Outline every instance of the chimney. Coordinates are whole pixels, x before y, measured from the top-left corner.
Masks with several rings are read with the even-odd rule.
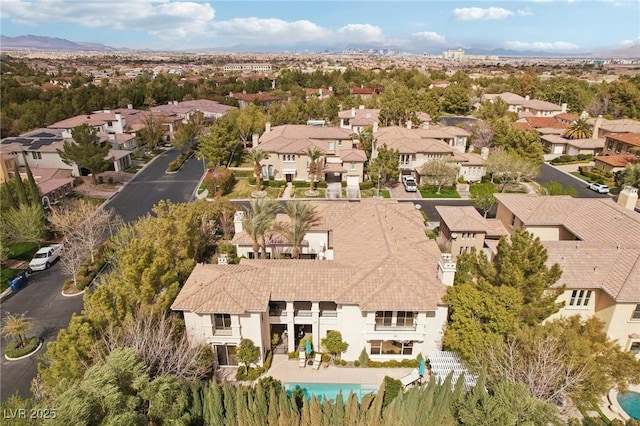
[[[119,122],[122,120],[122,114],[120,113],[115,113],[115,120]]]
[[[256,147],[259,143],[259,135],[254,133],[253,135],[252,133],[252,146]]]
[[[603,118],[602,115],[598,115],[598,116],[595,121],[593,129],[592,139],[594,139],[598,138],[599,134],[600,127],[602,123]]]
[[[167,104],[168,105],[172,105],[172,101],[168,101]]]
[[[630,186],[625,186],[623,190],[619,194],[617,202],[619,205],[627,209],[634,211],[638,201],[638,189],[634,187]]]
[[[530,96],[528,95],[525,96],[525,101],[529,101],[530,100]]]
[[[328,89],[329,92],[333,92],[333,87],[331,86],[329,86]]]
[[[411,120],[407,120],[405,123],[407,129],[412,129],[412,122]]]
[[[131,104],[127,104],[127,109],[133,109],[133,105]]]
[[[362,110],[366,109],[365,108],[365,105],[359,105],[359,109]]]
[[[265,133],[267,133],[271,131],[271,124],[270,122],[266,122],[265,125]]]
[[[319,96],[322,96],[323,94],[323,89],[321,88],[319,88],[318,91]]]
[[[173,105],[178,105],[178,101],[174,100],[173,103]]]
[[[422,123],[422,128],[427,130],[430,129],[430,123],[427,121],[426,121]]]
[[[245,211],[236,211],[234,215],[234,232],[237,234],[243,231],[243,225],[242,223],[245,215]]]
[[[442,253],[438,263],[437,278],[444,284],[448,286],[453,286],[456,270],[456,263],[450,253]]]
[[[562,103],[561,106],[561,111],[562,113],[566,113],[567,111],[567,105],[568,107],[567,103]]]
[[[489,148],[487,147],[482,147],[480,156],[485,160],[489,159],[488,158],[489,152]]]
[[[379,124],[377,121],[373,123],[373,127],[372,132],[374,133],[378,132],[378,128]]]
[[[351,116],[352,118],[356,116],[356,110],[357,109],[353,108],[351,110]]]

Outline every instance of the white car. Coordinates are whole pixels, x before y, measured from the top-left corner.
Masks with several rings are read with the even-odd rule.
[[[38,271],[48,269],[60,256],[63,246],[63,244],[55,244],[50,246],[44,247],[38,250],[33,257],[29,264],[29,269],[32,271]]]
[[[599,193],[604,194],[608,194],[609,192],[609,188],[607,185],[596,183],[592,183],[588,185],[588,188]]]
[[[417,185],[415,179],[411,176],[406,175],[402,177],[404,187],[406,192],[417,192]]]

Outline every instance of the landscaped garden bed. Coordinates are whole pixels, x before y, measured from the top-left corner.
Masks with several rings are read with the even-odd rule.
[[[439,194],[437,191],[437,187],[429,185],[420,185],[419,190],[422,198],[460,198],[459,194],[454,187],[442,187]]]
[[[35,351],[38,347],[40,343],[40,339],[35,336],[28,339],[21,345],[19,341],[15,340],[8,344],[5,353],[6,357],[12,359],[16,359],[22,357],[31,353]]]

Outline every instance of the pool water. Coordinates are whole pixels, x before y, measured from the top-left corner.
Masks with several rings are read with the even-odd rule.
[[[374,385],[348,384],[322,383],[284,383],[285,389],[289,395],[296,389],[298,388],[302,389],[306,398],[310,400],[312,395],[315,395],[321,402],[324,396],[325,397],[330,400],[335,400],[339,392],[342,391],[343,401],[346,403],[348,397],[351,392],[355,394],[359,402],[363,396],[369,393],[377,393],[378,387]]]
[[[618,393],[617,398],[619,404],[630,417],[637,420],[640,420],[640,393],[631,391],[622,393]]]

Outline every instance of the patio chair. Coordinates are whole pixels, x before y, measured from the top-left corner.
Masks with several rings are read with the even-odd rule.
[[[320,353],[316,353],[315,356],[312,367],[317,370],[319,369],[322,362],[322,356]]]
[[[420,376],[417,369],[413,369],[407,376],[401,378],[400,380],[403,386],[405,387],[419,380]]]
[[[304,351],[300,351],[299,354],[299,367],[304,368],[306,365],[306,355]]]

